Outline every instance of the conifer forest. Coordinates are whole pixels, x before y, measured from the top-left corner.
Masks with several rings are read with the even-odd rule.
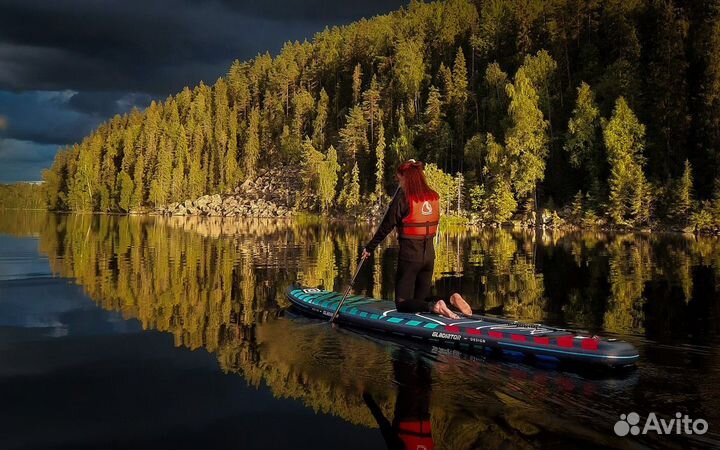
[[[152,102],[148,108],[113,117],[81,141],[58,151],[52,167],[43,173],[46,206],[52,210],[119,212],[141,211],[207,194],[230,192],[264,168],[287,165],[301,175],[306,187],[299,209],[330,214],[351,214],[386,200],[396,184],[394,172],[398,162],[412,157],[425,161],[429,182],[441,192],[446,213],[473,217],[485,223],[504,223],[514,215],[565,207],[579,223],[632,227],[672,224],[709,230],[720,225],[720,0],[449,0],[429,3],[414,1],[395,12],[320,31],[310,42],[287,42],[276,57],[265,52],[248,61],[234,61],[223,77],[187,88],[165,99]]]

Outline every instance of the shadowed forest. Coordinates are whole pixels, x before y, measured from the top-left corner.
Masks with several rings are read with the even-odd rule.
[[[394,184],[393,171],[399,161],[413,157],[427,161],[432,185],[441,189],[446,214],[472,214],[484,223],[505,223],[513,214],[569,206],[578,223],[638,226],[662,222],[713,230],[720,222],[720,1],[714,0],[551,0],[450,0],[430,3],[414,1],[399,11],[318,32],[311,42],[287,42],[277,57],[265,52],[248,61],[234,61],[225,76],[210,84],[201,82],[147,108],[110,119],[81,142],[60,150],[51,169],[45,172],[47,206],[54,210],[132,212],[234,188],[264,167],[292,163],[307,185],[302,210],[352,212],[368,204],[384,200]]]

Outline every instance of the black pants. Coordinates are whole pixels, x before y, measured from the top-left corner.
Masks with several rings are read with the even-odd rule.
[[[431,297],[431,287],[435,256],[434,246],[432,239],[419,240],[401,239],[400,244],[400,258],[398,262],[395,284],[395,302],[398,312],[429,312],[437,298]],[[402,256],[409,253],[417,257],[412,260],[404,260]],[[409,246],[413,249],[403,249],[403,246]],[[402,250],[411,250],[411,252],[406,251]]]

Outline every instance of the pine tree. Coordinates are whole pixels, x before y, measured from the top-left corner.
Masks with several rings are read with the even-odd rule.
[[[375,149],[376,153],[376,174],[375,197],[381,201],[385,196],[384,183],[385,161],[385,146],[386,148],[384,127],[381,121],[379,122],[378,137],[378,142]]]
[[[360,100],[360,94],[362,86],[362,69],[359,63],[355,67],[353,73],[352,79],[353,101],[353,105],[357,105]]]
[[[453,108],[454,112],[455,127],[457,131],[458,139],[461,145],[464,141],[464,128],[468,97],[468,90],[467,69],[466,62],[462,48],[459,46],[453,68],[452,80],[452,89],[450,98],[450,102]]]
[[[367,122],[363,114],[362,109],[358,106],[354,106],[346,117],[346,124],[344,128],[340,130],[340,139],[345,156],[354,162],[357,158],[358,153],[362,153],[367,151],[369,147],[369,143],[367,137]]]
[[[414,136],[413,131],[406,123],[404,111],[401,107],[398,114],[399,115],[398,122],[398,131],[392,143],[392,147],[396,156],[399,161],[404,161],[415,156],[415,150],[413,146]]]
[[[134,190],[130,202],[128,210],[136,208],[144,204],[145,196],[145,179],[144,175],[145,171],[145,161],[144,154],[140,153],[136,160],[134,169],[133,180]]]
[[[670,218],[679,223],[686,222],[691,211],[692,203],[693,177],[691,163],[685,159],[683,174],[676,183],[676,188],[674,191],[674,200],[670,207]]]
[[[316,115],[313,124],[313,135],[312,139],[315,146],[319,148],[323,148],[325,143],[325,129],[328,116],[329,98],[324,88],[320,92],[320,97],[317,103]]]
[[[425,75],[424,60],[421,43],[413,40],[401,40],[396,44],[395,55],[394,75],[403,93],[409,101],[412,106],[409,110],[411,116],[414,116],[419,107],[419,97],[420,87]]]
[[[124,212],[129,212],[132,204],[132,198],[134,189],[134,185],[132,179],[128,174],[128,173],[123,170],[118,174],[118,179],[117,183],[119,186],[120,191],[119,200],[119,206]]]
[[[369,88],[362,93],[363,101],[362,106],[365,117],[369,124],[370,128],[370,145],[374,145],[375,141],[375,127],[376,123],[379,123],[382,112],[380,105],[380,92],[376,75],[373,75]]]
[[[163,136],[160,141],[158,152],[155,174],[151,181],[150,190],[150,199],[156,207],[167,203],[171,182],[173,154],[171,140],[167,137]]]
[[[649,187],[642,169],[644,162],[643,153],[645,134],[645,127],[639,121],[627,104],[623,97],[618,97],[611,119],[604,127],[603,134],[610,170],[609,189],[610,187],[609,211],[611,218],[615,224],[632,226],[646,222],[649,216],[650,204],[650,196]]]
[[[189,152],[186,133],[183,125],[180,125],[177,132],[177,138],[175,154],[175,159],[170,190],[170,197],[171,201],[176,202],[182,201],[186,199],[187,183],[187,177],[185,172],[189,157]]]
[[[534,191],[538,182],[543,180],[545,169],[545,158],[548,152],[548,141],[546,133],[547,124],[540,109],[538,96],[523,67],[516,72],[514,84],[506,86],[507,94],[510,99],[508,110],[508,116],[510,127],[505,134],[505,147],[512,158],[515,170],[512,174],[513,187],[518,197],[522,197]]]
[[[336,151],[332,145],[328,149],[325,159],[322,163],[319,175],[319,191],[322,209],[325,213],[332,207],[335,195],[338,178],[338,173],[341,168],[338,162],[338,156]]]
[[[311,94],[305,89],[300,89],[296,94],[293,99],[294,114],[293,121],[293,127],[292,131],[295,138],[302,139],[305,134],[305,129],[306,119],[309,114],[311,114],[314,108],[314,100]]]
[[[598,201],[601,187],[600,179],[602,159],[600,142],[600,115],[599,110],[595,103],[594,95],[589,86],[583,82],[577,89],[578,95],[575,107],[568,123],[568,129],[565,140],[564,149],[569,155],[570,164],[575,168],[582,168],[588,175],[589,180],[586,186],[594,201]]]
[[[230,116],[230,108],[228,98],[228,88],[226,82],[221,78],[216,81],[213,91],[214,117],[212,118],[214,127],[214,144],[213,148],[211,170],[215,176],[212,185],[212,191],[218,189],[223,190],[226,188],[225,181],[225,175],[227,171],[227,162],[228,128]]]
[[[238,163],[238,116],[239,112],[236,107],[233,107],[228,119],[228,137],[227,152],[224,159],[226,160],[225,167],[224,184],[228,190],[236,187],[240,179],[240,171]]]
[[[260,149],[259,124],[259,112],[257,108],[253,108],[250,113],[250,117],[248,133],[248,137],[244,147],[244,151],[243,155],[245,168],[245,175],[247,179],[255,179],[257,163],[259,157]]]
[[[351,211],[357,207],[360,203],[360,169],[356,161],[353,167],[352,176],[349,183],[347,187],[347,193],[345,197],[345,208],[349,211]]]

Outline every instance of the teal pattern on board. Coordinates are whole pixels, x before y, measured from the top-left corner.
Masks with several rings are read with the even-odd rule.
[[[622,367],[634,365],[639,358],[638,350],[631,344],[624,341],[580,334],[568,330],[537,324],[529,324],[475,315],[454,320],[430,313],[403,313],[396,311],[394,302],[357,295],[348,295],[337,317],[337,322],[357,328],[429,341],[433,344],[469,352],[480,352],[491,351],[511,355],[521,355],[546,360],[612,367]],[[314,288],[294,287],[288,290],[287,295],[292,304],[304,313],[329,319],[333,314],[342,298],[341,293]]]

